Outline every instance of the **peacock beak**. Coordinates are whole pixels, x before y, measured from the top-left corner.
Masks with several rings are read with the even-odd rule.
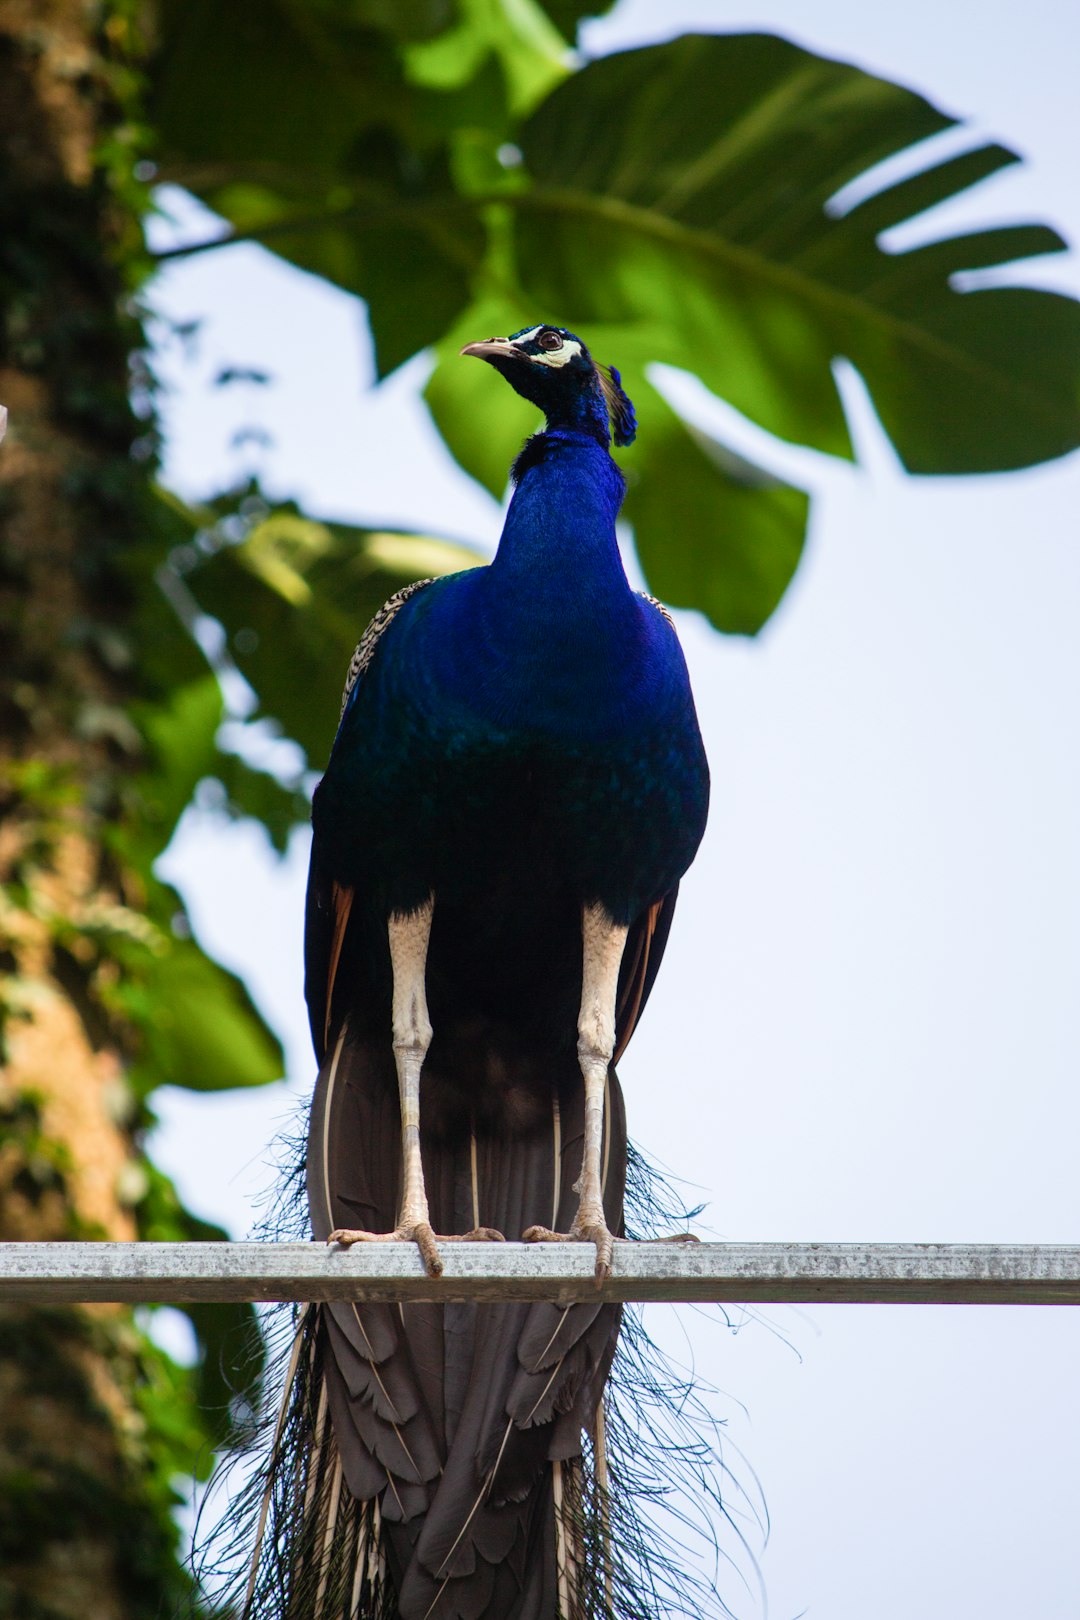
[[[516,358],[528,361],[529,356],[507,338],[492,338],[465,345],[460,351],[460,356],[469,356],[491,360],[502,358]]]

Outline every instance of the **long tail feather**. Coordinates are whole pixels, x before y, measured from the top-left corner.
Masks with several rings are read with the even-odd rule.
[[[357,1502],[344,1484],[341,1459],[328,1413],[318,1307],[308,1307],[301,1313],[269,1452],[257,1477],[249,1482],[237,1506],[240,1517],[258,1493],[259,1509],[242,1598],[228,1606],[239,1620],[391,1620],[397,1609],[386,1579],[377,1504]]]
[[[557,1620],[666,1620],[670,1617],[745,1617],[765,1609],[752,1545],[765,1536],[764,1512],[752,1474],[735,1458],[707,1390],[651,1342],[640,1307],[627,1307],[602,1409],[578,1456],[552,1460],[549,1475]],[[197,1564],[206,1588],[232,1620],[396,1620],[398,1610],[388,1569],[387,1529],[377,1501],[359,1503],[343,1482],[330,1512],[340,1458],[331,1427],[318,1417],[324,1401],[322,1306],[276,1307],[279,1377],[279,1397],[247,1455],[228,1464],[246,1468],[247,1479],[214,1533],[202,1540]],[[689,1215],[639,1153],[629,1150],[626,1215],[628,1233],[653,1238],[684,1224]],[[304,1214],[298,1176],[284,1177],[289,1189],[266,1235],[296,1235]],[[559,1348],[551,1330],[562,1313],[555,1312],[536,1351],[540,1358]],[[285,1157],[298,1151],[295,1135]]]

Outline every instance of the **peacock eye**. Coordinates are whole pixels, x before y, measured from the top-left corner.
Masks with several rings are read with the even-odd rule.
[[[563,347],[563,339],[560,333],[551,329],[547,329],[539,334],[537,341],[541,348],[548,351],[553,351]]]

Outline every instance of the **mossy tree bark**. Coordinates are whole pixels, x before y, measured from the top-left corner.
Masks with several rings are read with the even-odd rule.
[[[135,85],[130,8],[74,0],[7,0],[0,8],[0,395],[11,416],[0,460],[0,811],[0,951],[3,1069],[0,1081],[0,1235],[6,1239],[136,1236],[135,1202],[146,1181],[133,1137],[138,1105],[125,1080],[124,1059],[135,1036],[115,994],[120,970],[101,942],[118,930],[138,932],[139,882],[111,851],[110,832],[122,818],[125,792],[140,764],[141,739],[128,716],[131,594],[123,576],[124,553],[140,539],[151,439],[129,403],[130,367],[141,341],[122,270],[139,224],[101,153],[123,122],[123,89]],[[143,1340],[125,1311],[6,1312],[0,1319],[0,1614],[130,1619],[157,1613],[183,1591],[168,1504],[144,1410],[149,1373]]]

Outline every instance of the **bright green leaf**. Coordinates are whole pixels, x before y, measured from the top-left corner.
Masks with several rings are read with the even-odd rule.
[[[307,822],[310,812],[309,800],[299,786],[283,783],[266,771],[254,768],[236,754],[219,752],[212,773],[222,785],[227,795],[227,809],[231,815],[252,817],[261,824],[279,854],[285,854],[292,829]]]
[[[134,717],[147,742],[150,764],[138,781],[141,829],[147,834],[146,850],[139,864],[146,872],[149,860],[167,844],[200,779],[214,773],[217,756],[215,741],[224,706],[216,677],[208,671],[198,679],[176,688],[166,703],[135,708]]]
[[[169,937],[162,950],[144,956],[138,981],[125,986],[126,1011],[139,1023],[144,1047],[132,1071],[132,1083],[144,1092],[164,1083],[201,1091],[260,1085],[280,1078],[284,1069],[280,1045],[262,1020],[241,980],[206,956],[193,939]]]
[[[489,55],[495,55],[506,77],[512,109],[519,114],[531,110],[569,71],[567,43],[536,0],[461,0],[461,23],[436,41],[412,47],[407,54],[408,74],[416,83],[439,89],[457,88],[476,75]]]
[[[647,383],[639,382],[634,393],[640,428],[624,514],[633,525],[638,556],[652,592],[671,606],[697,609],[718,629],[730,633],[755,634],[778,606],[801,558],[810,497],[748,463],[685,424]]]
[[[824,60],[778,38],[693,36],[593,62],[552,94],[527,125],[520,140],[536,187],[516,209],[519,272],[538,309],[575,312],[584,321],[646,322],[663,330],[659,358],[695,371],[713,390],[777,435],[835,453],[851,453],[830,363],[844,355],[860,369],[904,464],[919,473],[975,472],[1019,466],[1061,454],[1080,442],[1080,304],[1048,293],[1014,288],[960,292],[951,279],[959,272],[1063,246],[1042,226],[983,231],[903,255],[879,247],[878,232],[944,200],[1015,157],[993,145],[925,170],[835,218],[828,205],[841,189],[881,160],[954,123],[922,97],[845,64]]]

